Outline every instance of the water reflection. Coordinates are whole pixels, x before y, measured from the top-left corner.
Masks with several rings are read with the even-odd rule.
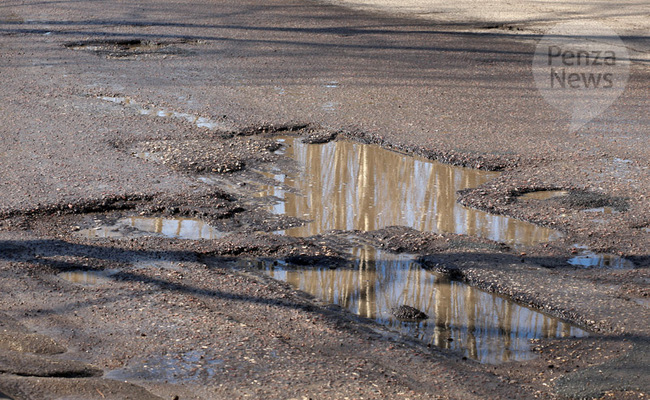
[[[270,262],[262,264],[267,273],[273,278],[282,280],[327,302],[338,304],[357,314],[377,321],[410,336],[435,346],[463,351],[467,356],[484,363],[495,363],[533,358],[534,354],[530,352],[530,339],[581,336],[586,336],[586,332],[561,321],[497,296],[479,290],[460,282],[450,281],[447,277],[424,270],[408,256],[390,254],[368,247],[353,249],[356,260],[353,268],[332,270],[328,268],[293,269],[286,265],[273,266]],[[403,323],[390,315],[390,308],[402,304],[413,306],[425,312],[430,318],[419,323]]]
[[[119,270],[91,271],[76,270],[74,271],[68,271],[58,274],[59,277],[67,281],[74,283],[86,285],[98,285],[108,283],[113,280],[109,277],[119,272]]]
[[[520,197],[525,198],[541,200],[546,200],[558,197],[568,196],[568,192],[563,190],[540,190],[542,191],[537,191],[525,193]]]
[[[620,269],[634,269],[635,265],[633,262],[625,258],[611,254],[598,254],[588,250],[584,250],[580,255],[568,259],[568,263],[574,266],[586,268],[597,268]]]
[[[166,108],[149,108],[142,105],[127,97],[121,97],[101,96],[101,100],[123,105],[135,109],[139,114],[167,118],[183,119],[192,124],[200,128],[206,128],[210,130],[229,130],[230,126],[221,122],[215,121],[208,118],[202,117],[196,115],[174,111]]]
[[[121,237],[144,236],[149,233],[159,234],[168,237],[173,238],[194,240],[205,239],[216,239],[224,237],[226,233],[217,230],[208,224],[200,220],[184,218],[171,219],[148,217],[126,217],[118,220],[114,223],[109,225],[101,225],[94,228],[81,230],[79,234],[85,237],[92,238],[110,238]]]
[[[521,221],[466,208],[456,203],[456,192],[462,189],[476,187],[499,174],[491,172],[455,167],[417,157],[407,156],[372,145],[341,141],[318,145],[303,144],[298,138],[286,138],[284,154],[296,160],[303,168],[299,173],[288,175],[281,172],[265,172],[266,176],[274,179],[279,184],[262,187],[262,195],[278,197],[282,201],[272,206],[272,212],[314,220],[304,226],[285,230],[286,234],[293,236],[309,236],[333,229],[370,231],[393,225],[407,226],[423,231],[443,232],[474,235],[508,243],[528,245],[552,240],[560,236],[558,232]],[[296,189],[299,194],[284,190],[287,186]]]

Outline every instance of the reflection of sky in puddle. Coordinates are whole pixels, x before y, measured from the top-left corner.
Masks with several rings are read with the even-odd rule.
[[[613,208],[608,206],[604,206],[606,207],[591,208],[582,210],[584,212],[593,213],[604,214],[608,215],[611,214],[620,213]]]
[[[585,249],[581,255],[569,259],[568,263],[575,266],[589,268],[627,269],[634,269],[635,267],[634,263],[622,257],[610,254],[597,254]]]
[[[94,228],[81,230],[79,234],[85,237],[94,238],[124,237],[131,236],[141,236],[147,233],[157,234],[172,238],[196,240],[203,239],[216,239],[224,237],[227,233],[221,232],[201,220],[177,218],[179,219],[172,219],[145,217],[126,217],[120,219],[115,223],[111,225],[105,225]]]
[[[479,290],[460,282],[452,281],[445,277],[425,270],[406,255],[393,255],[367,247],[354,249],[353,253],[357,260],[351,268],[338,269],[320,268],[293,269],[285,265],[273,266],[266,262],[262,265],[271,277],[282,280],[327,302],[338,304],[359,315],[373,319],[405,334],[436,346],[463,351],[467,356],[485,363],[497,363],[506,361],[530,359],[536,357],[530,350],[530,339],[578,336],[587,336],[585,332],[568,324],[500,297]],[[419,323],[406,323],[398,321],[390,315],[390,308],[402,304],[413,306],[425,312],[431,318]]]
[[[650,299],[646,298],[643,299],[639,298],[634,298],[633,301],[638,304],[644,307],[649,308],[650,308]]]
[[[215,379],[221,372],[219,365],[224,363],[219,359],[214,359],[207,355],[204,350],[194,350],[186,353],[171,355],[166,355],[146,360],[144,362],[134,363],[136,366],[119,370],[115,370],[108,373],[107,377],[111,379],[124,380],[133,378],[138,379],[164,381],[171,383],[176,383],[186,381],[192,381],[200,379]]]
[[[206,128],[210,130],[214,130],[221,129],[228,130],[230,127],[222,123],[187,113],[178,112],[164,108],[147,108],[127,97],[113,97],[103,96],[99,99],[106,101],[112,102],[133,108],[138,111],[141,115],[147,115],[170,118],[183,119],[201,128]]]
[[[285,155],[297,161],[305,169],[296,174],[264,172],[265,176],[274,179],[278,184],[274,186],[262,186],[262,195],[273,196],[283,200],[272,206],[272,212],[313,220],[304,226],[285,230],[286,234],[293,236],[309,236],[333,229],[369,231],[395,225],[407,226],[423,231],[444,232],[474,235],[508,243],[521,244],[533,244],[556,239],[561,235],[556,231],[511,218],[493,215],[480,211],[466,208],[456,203],[456,191],[476,187],[499,174],[451,166],[416,157],[407,156],[372,145],[340,141],[319,145],[302,144],[299,138],[286,138],[287,148],[283,150]],[[283,186],[297,189],[300,195],[283,190]]]

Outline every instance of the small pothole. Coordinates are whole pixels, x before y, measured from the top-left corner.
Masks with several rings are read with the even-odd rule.
[[[546,200],[558,197],[562,197],[568,195],[568,192],[563,190],[540,190],[526,193],[521,196],[523,198],[541,200]]]
[[[620,256],[612,254],[596,253],[583,246],[575,246],[578,248],[583,248],[580,254],[574,257],[570,258],[567,262],[571,265],[582,268],[594,268],[617,269],[634,269],[635,265],[632,261]]]
[[[104,224],[99,224],[93,228],[81,229],[75,233],[79,236],[92,239],[99,238],[118,238],[152,236],[159,236],[177,239],[199,240],[202,239],[217,239],[225,237],[228,233],[220,231],[203,221],[197,219],[187,218],[170,218],[135,216],[123,217],[112,223]]]
[[[506,298],[482,291],[464,283],[425,269],[409,254],[392,254],[367,245],[351,249],[354,260],[349,265],[333,268],[329,265],[318,265],[307,268],[283,261],[273,260],[259,260],[255,265],[272,278],[287,282],[297,289],[307,292],[327,303],[335,304],[363,317],[371,319],[397,332],[430,345],[458,351],[482,363],[494,364],[511,361],[522,361],[535,358],[536,354],[531,351],[531,339],[542,338],[587,337],[587,332],[566,322],[518,304]],[[413,310],[422,312],[417,318],[402,318],[392,312],[402,304],[408,304]]]
[[[90,270],[76,270],[63,272],[57,275],[61,278],[72,283],[84,285],[99,285],[109,283],[113,281],[111,277],[120,271],[115,269],[111,269],[109,270],[96,271]]]
[[[142,56],[154,56],[187,55],[191,54],[191,51],[180,46],[185,45],[197,45],[199,41],[184,39],[160,41],[141,39],[106,39],[104,40],[91,40],[66,43],[64,47],[75,50],[87,51],[106,58],[120,59],[131,58]]]

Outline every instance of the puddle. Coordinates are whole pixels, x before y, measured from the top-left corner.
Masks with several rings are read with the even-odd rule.
[[[650,299],[644,298],[643,299],[639,298],[634,298],[633,301],[638,304],[644,307],[649,308],[650,308]]]
[[[568,191],[558,190],[544,190],[531,192],[526,193],[521,196],[523,198],[542,200],[546,200],[554,198],[568,195]]]
[[[216,379],[218,375],[222,373],[222,368],[218,366],[223,364],[223,360],[213,358],[206,354],[206,350],[194,350],[186,353],[171,355],[166,355],[146,360],[133,367],[128,367],[124,369],[111,371],[106,374],[107,378],[111,379],[122,380],[137,379],[163,381],[171,383],[177,383],[185,381],[189,381],[209,379]]]
[[[74,271],[68,271],[58,274],[58,277],[70,282],[78,284],[87,285],[99,285],[112,282],[111,276],[119,272],[119,270],[88,271],[86,270],[78,270]]]
[[[279,232],[292,236],[309,236],[336,229],[369,231],[395,225],[408,226],[418,230],[473,235],[511,244],[530,245],[554,240],[562,236],[559,232],[515,219],[466,208],[456,203],[456,192],[462,189],[476,187],[497,176],[497,173],[450,166],[422,158],[409,156],[384,149],[378,146],[342,141],[336,141],[318,145],[303,144],[300,138],[284,138],[286,147],[279,152],[297,161],[304,170],[288,174],[283,171],[262,172],[266,177],[274,180],[277,184],[261,186],[261,196],[273,196],[281,200],[269,208],[271,212],[311,220],[309,224]]]
[[[619,211],[616,211],[613,207],[607,206],[603,207],[600,207],[587,209],[581,210],[584,212],[601,214],[608,215],[612,214],[619,213]]]
[[[182,119],[200,128],[206,128],[210,130],[220,130],[229,131],[233,128],[225,123],[217,121],[211,120],[207,118],[187,113],[183,113],[164,108],[156,108],[152,107],[148,108],[136,102],[128,97],[120,97],[100,96],[101,100],[118,104],[134,109],[140,114],[165,118],[171,118]]]
[[[635,264],[629,260],[619,256],[610,254],[598,254],[588,250],[585,250],[578,256],[570,258],[567,262],[574,266],[586,268],[597,268],[620,269],[635,269]]]
[[[351,268],[332,269],[326,268],[294,268],[285,264],[273,265],[273,261],[264,261],[259,264],[269,276],[289,283],[296,288],[309,293],[327,302],[337,304],[354,313],[373,320],[405,335],[435,346],[462,351],[466,356],[484,363],[496,363],[527,360],[537,356],[531,352],[531,339],[587,336],[586,332],[571,325],[498,296],[481,291],[461,282],[450,281],[447,277],[425,270],[409,256],[389,254],[370,247],[362,247],[353,249],[353,254],[357,260]],[[426,313],[430,318],[419,323],[399,321],[391,315],[390,308],[404,304],[414,307]]]
[[[118,220],[114,223],[110,225],[100,225],[94,228],[84,229],[77,232],[77,234],[87,238],[112,238],[135,237],[150,236],[154,234],[176,239],[186,239],[190,240],[209,239],[218,239],[224,237],[228,234],[217,230],[208,224],[200,220],[185,218],[172,219],[145,217],[126,217]]]

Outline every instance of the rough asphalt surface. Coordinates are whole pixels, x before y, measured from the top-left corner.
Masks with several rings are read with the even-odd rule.
[[[545,103],[535,88],[530,67],[537,36],[492,29],[486,31],[354,11],[309,1],[180,1],[98,2],[4,1],[0,7],[1,134],[0,141],[0,398],[21,399],[421,398],[468,399],[596,398],[636,399],[650,396],[650,299],[649,98],[650,67],[641,59],[633,63],[627,90],[609,109],[574,134],[568,134],[568,118]],[[244,258],[312,257],[333,262],[341,258],[350,233],[333,233],[316,238],[298,239],[263,233],[301,222],[266,214],[240,185],[253,166],[282,165],[271,140],[276,133],[329,138],[335,132],[344,137],[408,151],[453,164],[505,171],[492,182],[458,194],[462,204],[561,229],[563,239],[526,249],[512,249],[476,239],[419,232],[398,227],[355,235],[383,249],[419,254],[423,265],[573,322],[593,332],[587,339],[540,340],[533,348],[540,356],[531,361],[493,366],[477,364],[457,354],[417,344],[267,278],[240,262]],[[236,233],[224,240],[184,241],[156,237],[92,240],[77,233],[95,222],[135,214],[198,217]],[[566,265],[578,245],[624,256],[635,264],[633,269],[582,269]],[[112,276],[93,285],[74,284],[57,277],[58,272],[76,270],[111,271]],[[545,201],[521,198],[522,193],[542,189],[569,189],[570,197]],[[224,175],[221,185],[202,185],[195,176],[206,171]],[[605,206],[616,211],[597,216],[583,210]],[[184,115],[200,116],[212,122],[211,129]],[[647,45],[647,36],[637,35],[632,40]],[[169,116],[143,115],[143,110]]]

